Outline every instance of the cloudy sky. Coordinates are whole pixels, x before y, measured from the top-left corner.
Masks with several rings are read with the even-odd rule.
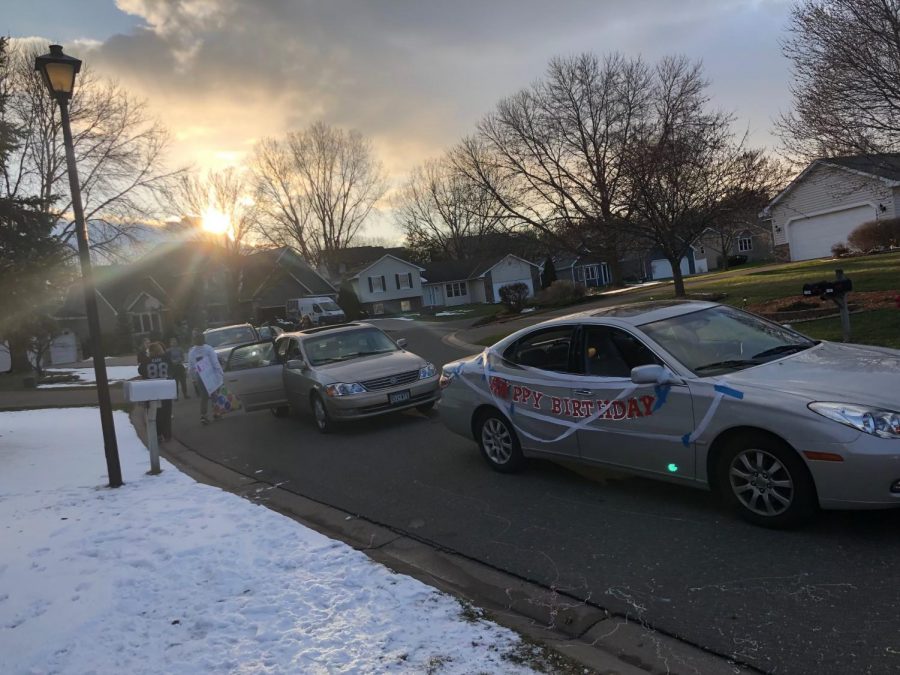
[[[239,163],[259,138],[320,121],[356,128],[372,138],[385,165],[398,180],[413,164],[438,153],[468,132],[499,99],[539,78],[550,57],[586,51],[641,54],[649,60],[679,52],[704,62],[716,104],[735,113],[756,144],[773,145],[772,120],[790,105],[788,64],[779,51],[792,1],[788,0],[115,0],[22,0],[3,4],[3,31],[14,37],[39,37],[63,44],[66,50],[145,97],[173,133],[172,161],[217,168]]]

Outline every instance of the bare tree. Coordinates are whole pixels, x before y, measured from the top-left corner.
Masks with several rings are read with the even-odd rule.
[[[716,243],[710,247],[722,256],[722,269],[729,269],[729,257],[735,249],[735,245],[740,238],[747,236],[758,236],[767,237],[771,235],[770,222],[759,218],[759,214],[772,199],[774,192],[763,192],[745,193],[741,192],[734,195],[722,204],[722,213],[712,221],[710,228]],[[780,186],[787,183],[788,175],[785,165],[774,158],[769,157],[763,160],[769,167],[760,170],[771,176],[770,185]]]
[[[710,108],[706,90],[708,85],[699,63],[692,63],[682,56],[662,59],[656,68],[651,95],[652,107],[627,151],[628,172],[633,213],[631,231],[660,252],[671,265],[676,295],[681,297],[685,294],[680,262],[703,231],[741,207],[742,197],[768,191],[773,177],[766,172],[771,164],[761,150],[746,148],[746,138],[734,135],[732,115]]]
[[[623,175],[624,149],[631,141],[646,105],[651,72],[639,58],[630,60],[615,53],[602,61],[593,54],[584,54],[576,57],[552,60],[544,79],[504,101],[481,124],[476,136],[466,139],[454,156],[459,169],[490,192],[505,209],[505,221],[513,227],[530,227],[565,244],[575,239],[577,248],[598,245],[607,253],[614,282],[620,282],[619,260],[622,252],[622,231],[630,216],[627,183]]]
[[[794,82],[792,86],[794,110],[782,117],[778,124],[778,131],[786,149],[793,158],[807,162],[818,157],[848,154],[890,152],[900,150],[900,4],[895,0],[803,0],[793,9],[790,29],[791,36],[784,46],[784,54],[793,61]]]
[[[322,123],[316,123],[304,131],[289,133],[283,141],[264,140],[257,148],[254,166],[261,209],[266,216],[260,224],[260,235],[267,240],[291,242],[315,263],[327,259],[329,253],[343,249],[352,243],[384,194],[387,186],[385,172],[375,156],[371,143],[358,132],[334,128]]]
[[[405,232],[409,247],[418,252],[423,259],[435,256],[458,260],[479,255],[479,248],[485,235],[496,231],[502,216],[502,208],[494,196],[455,168],[447,158],[427,162],[415,169],[393,200],[397,222]]]
[[[144,102],[136,99],[114,81],[99,77],[86,65],[81,71],[70,106],[75,153],[78,166],[86,220],[89,225],[92,250],[107,256],[115,255],[119,245],[134,237],[143,224],[156,217],[157,197],[181,171],[167,169],[163,158],[170,138],[163,126],[147,114]],[[0,189],[6,198],[15,199],[24,196],[38,196],[41,210],[59,224],[55,235],[70,248],[74,248],[75,227],[72,219],[61,125],[56,105],[34,67],[34,57],[44,49],[19,47],[10,59],[8,76],[4,78],[8,103],[6,113],[9,122],[20,130],[19,143],[0,175]]]

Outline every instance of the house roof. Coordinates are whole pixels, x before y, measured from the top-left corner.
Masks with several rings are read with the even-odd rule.
[[[473,261],[462,260],[440,261],[428,264],[422,273],[427,283],[440,283],[452,281],[459,281],[483,277],[490,270],[509,256],[513,257],[531,266],[538,267],[535,263],[511,254],[504,255]]]
[[[360,274],[385,258],[391,258],[419,270],[420,272],[425,269],[408,261],[391,254],[386,254],[371,262],[362,266],[350,275],[349,278],[358,278]]]
[[[879,154],[868,154],[817,159],[811,163],[799,174],[779,193],[772,199],[763,211],[759,214],[761,218],[768,218],[770,210],[799,184],[816,168],[827,165],[861,175],[871,176],[893,187],[900,186],[900,153],[883,153]]]
[[[106,302],[112,310],[116,313],[131,306],[140,295],[145,293],[166,304],[170,301],[168,294],[156,281],[141,269],[133,269],[131,265],[107,265],[93,267],[94,285],[100,297],[100,302]],[[82,283],[76,282],[69,287],[62,305],[54,314],[58,317],[65,318],[82,317],[86,315]]]
[[[299,254],[288,246],[275,249],[263,249],[245,256],[242,261],[240,295],[241,300],[250,300],[262,292],[266,285],[276,277],[279,272],[291,278],[298,286],[303,295],[332,295],[336,293],[336,289],[307,263]]]

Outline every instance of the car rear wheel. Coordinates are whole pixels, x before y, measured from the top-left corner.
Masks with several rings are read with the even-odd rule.
[[[728,505],[747,521],[770,528],[789,528],[799,526],[809,521],[817,512],[817,500],[814,484],[807,468],[800,457],[790,448],[776,439],[762,434],[742,438],[730,444],[719,457],[717,468],[717,484],[720,493]]]
[[[482,456],[494,470],[504,473],[513,473],[519,471],[524,465],[525,459],[517,436],[510,422],[497,411],[493,410],[482,414],[476,426],[476,436]]]
[[[311,402],[312,412],[317,429],[322,433],[330,433],[334,426],[323,399],[317,394],[313,394]]]

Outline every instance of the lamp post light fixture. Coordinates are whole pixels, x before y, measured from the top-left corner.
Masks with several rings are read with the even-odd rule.
[[[45,84],[60,110],[72,204],[75,220],[77,242],[83,282],[86,313],[90,336],[105,453],[110,487],[114,488],[122,485],[122,479],[107,375],[102,344],[99,317],[91,263],[88,238],[75,159],[68,105],[73,93],[75,78],[81,67],[80,60],[64,54],[61,45],[50,45],[50,53],[35,58],[35,69],[40,72]]]

